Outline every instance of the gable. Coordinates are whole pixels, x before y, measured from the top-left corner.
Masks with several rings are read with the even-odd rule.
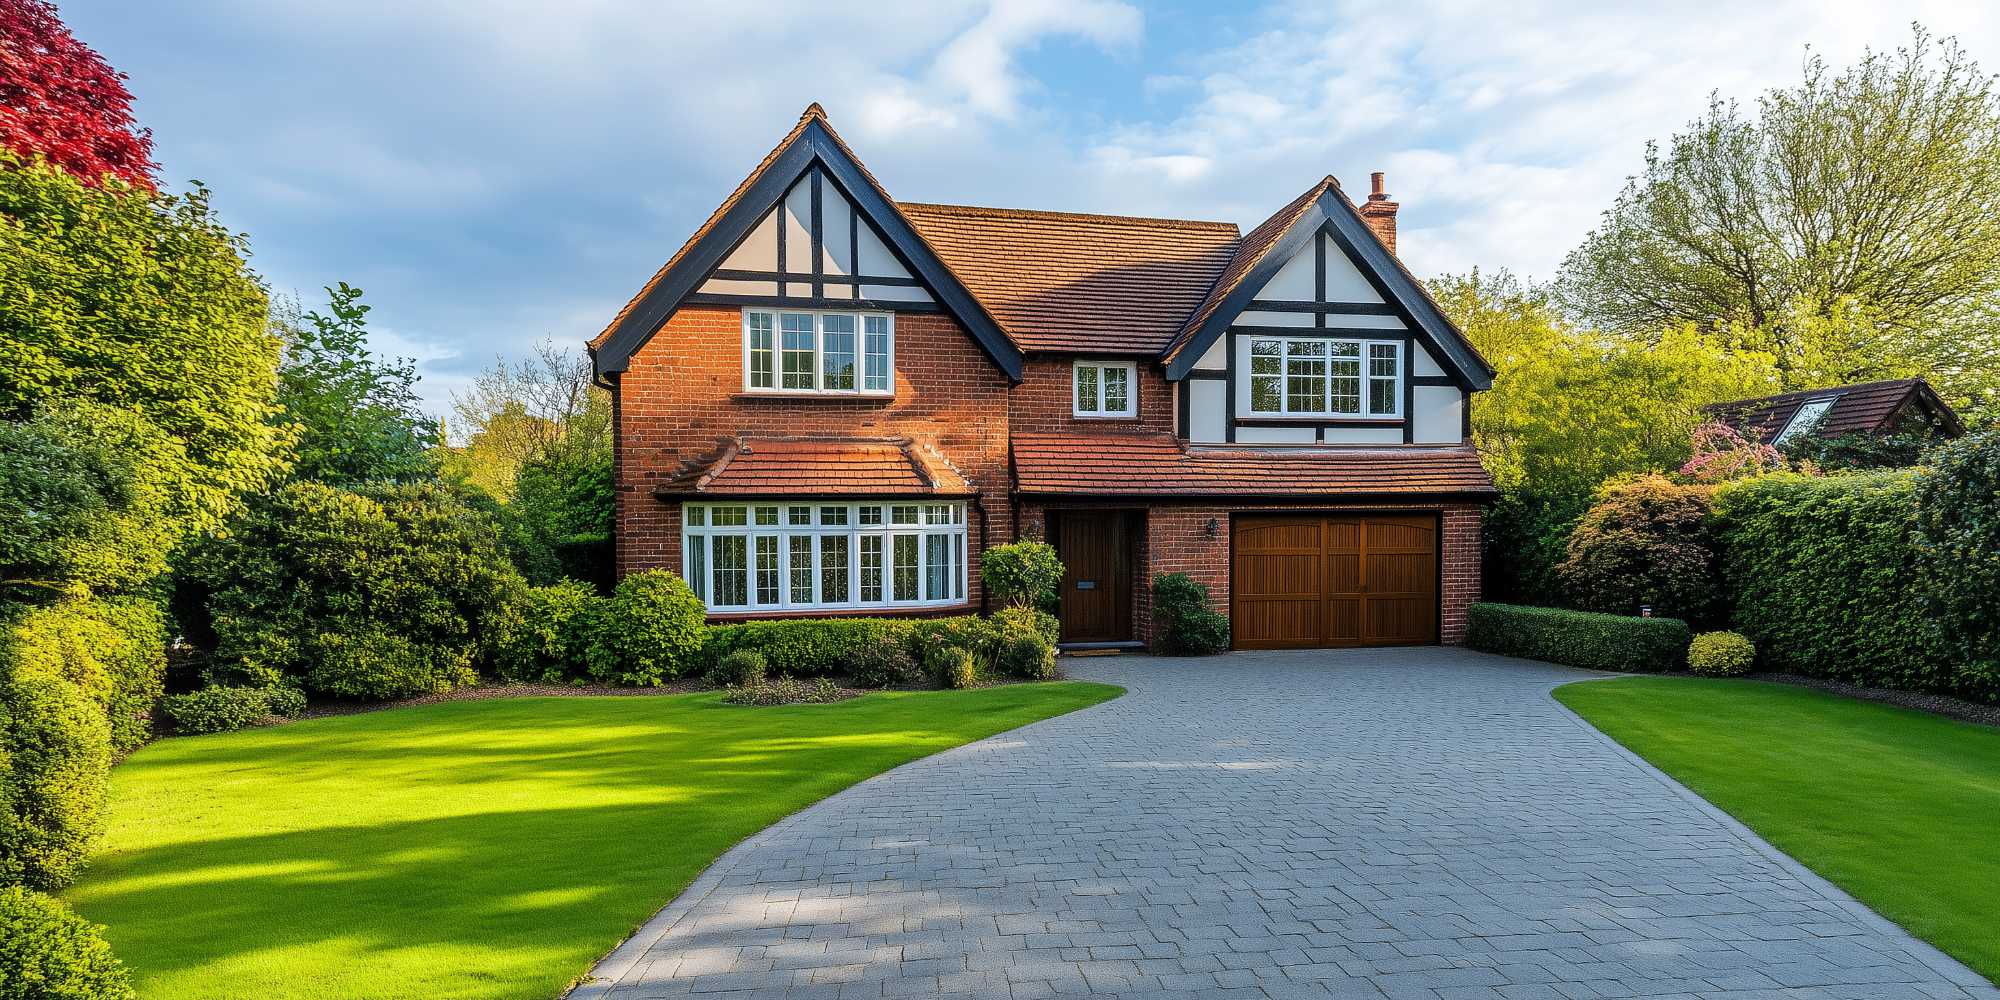
[[[1022,355],[994,320],[931,249],[826,123],[822,112],[814,104],[791,133],[589,346],[599,375],[623,371],[635,353],[682,304],[759,305],[804,309],[845,308],[946,312],[967,330],[997,366],[1016,382],[1022,377]]]
[[[1234,325],[1266,323],[1271,313],[1287,316],[1279,325],[1332,329],[1405,330],[1463,391],[1489,389],[1494,372],[1410,273],[1395,260],[1330,177],[1251,232],[1220,282],[1166,353],[1168,378],[1183,379]]]

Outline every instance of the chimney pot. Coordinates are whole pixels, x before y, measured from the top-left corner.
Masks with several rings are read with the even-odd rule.
[[[1385,172],[1378,171],[1371,173],[1371,192],[1367,200],[1376,201],[1388,200],[1388,196],[1385,192]]]

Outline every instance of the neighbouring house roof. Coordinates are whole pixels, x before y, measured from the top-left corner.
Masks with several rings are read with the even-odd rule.
[[[1371,449],[1354,447],[1275,450],[1185,443],[1168,434],[1015,434],[1011,442],[1019,494],[1072,494],[1163,497],[1291,497],[1394,495],[1489,495],[1497,492],[1474,451],[1465,447]]]
[[[840,496],[869,497],[968,496],[977,490],[936,451],[905,438],[769,437],[740,436],[725,442],[715,454],[689,464],[655,491],[655,496],[688,499],[701,497]]]
[[[1965,432],[1961,420],[1922,378],[1909,378],[1816,389],[1714,404],[1704,408],[1712,418],[1732,426],[1766,444],[1774,443],[1806,406],[1823,400],[1831,403],[1813,426],[1797,431],[1823,437],[1886,431],[1907,406],[1914,405],[1936,420],[1946,433],[1954,436]]]
[[[656,332],[679,305],[808,170],[820,170],[856,205],[956,320],[968,330],[1000,368],[1017,382],[1023,375],[1021,351],[951,269],[941,261],[827,121],[824,110],[816,102],[808,107],[795,127],[775,147],[589,345],[598,374],[623,371],[631,354]]]
[[[1239,231],[1234,223],[907,203],[898,205],[920,234],[1025,351],[1160,354],[1236,255]]]

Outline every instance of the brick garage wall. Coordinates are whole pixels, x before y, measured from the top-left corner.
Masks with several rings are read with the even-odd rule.
[[[621,575],[655,567],[681,572],[679,504],[655,499],[652,492],[689,462],[707,459],[734,435],[904,437],[928,443],[978,488],[987,518],[986,543],[1001,544],[1012,538],[1007,419],[1010,382],[964,329],[948,316],[935,313],[898,313],[895,322],[896,394],[892,400],[798,396],[753,396],[743,393],[741,309],[721,307],[686,307],[677,311],[654,337],[634,353],[614,395],[617,569]],[[978,566],[981,526],[977,507],[970,510],[971,601],[981,600]]]
[[[1439,512],[1441,521],[1440,638],[1445,645],[1463,644],[1468,606],[1480,599],[1483,507],[1475,504],[1334,506],[1303,508],[1295,504],[1268,507],[1160,504],[1146,510],[1134,568],[1134,627],[1139,640],[1151,642],[1150,584],[1154,575],[1182,571],[1208,587],[1214,608],[1227,614],[1230,600],[1231,514],[1254,514],[1262,510],[1323,512],[1403,510]],[[1021,501],[1021,536],[1046,539],[1046,522],[1049,510],[1117,506]],[[1213,538],[1206,527],[1211,518],[1218,524]]]
[[[1136,360],[1138,403],[1136,418],[1077,418],[1073,411],[1073,363],[1079,359],[1066,356],[1034,355],[1027,360],[1023,382],[1012,390],[1009,402],[1009,420],[1013,433],[1097,433],[1116,432],[1173,433],[1174,416],[1173,389],[1159,366]],[[1108,362],[1133,359],[1102,359]]]

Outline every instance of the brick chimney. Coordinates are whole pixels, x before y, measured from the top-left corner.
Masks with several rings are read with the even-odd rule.
[[[1371,175],[1371,191],[1366,200],[1359,208],[1359,213],[1365,222],[1392,254],[1397,251],[1397,228],[1396,219],[1399,203],[1390,200],[1385,191],[1385,173],[1374,171]]]

